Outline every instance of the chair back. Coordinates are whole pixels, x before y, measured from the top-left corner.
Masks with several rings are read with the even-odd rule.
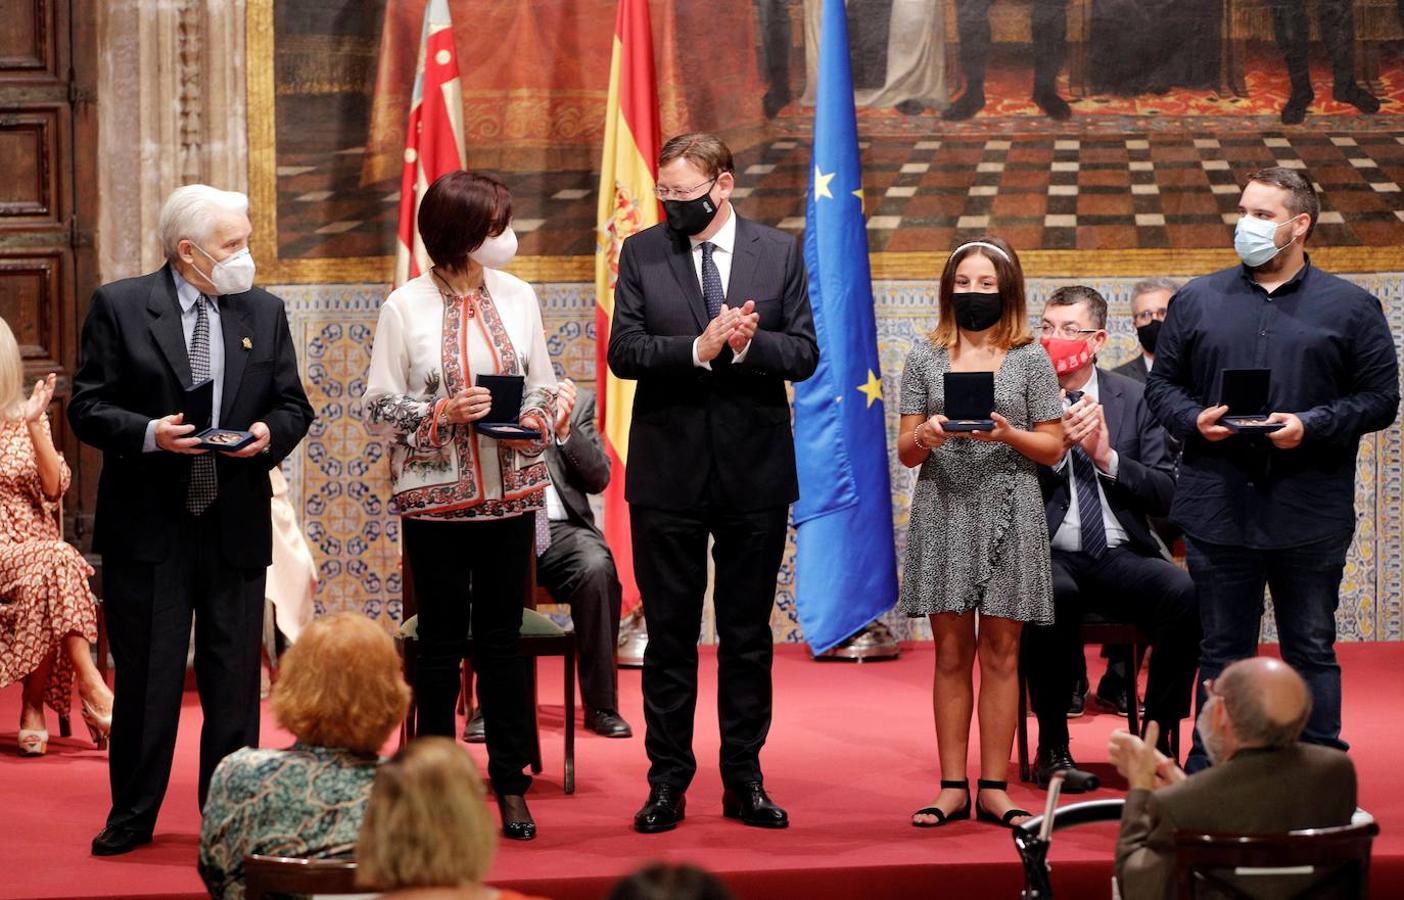
[[[1213,897],[1256,898],[1265,895],[1322,898],[1367,898],[1371,843],[1380,830],[1375,821],[1361,824],[1295,831],[1278,834],[1243,835],[1179,832],[1174,833],[1175,871],[1179,898]]]
[[[355,885],[356,867],[354,860],[342,858],[324,859],[308,859],[255,855],[245,857],[244,868],[247,900],[260,900],[277,895],[349,894],[366,893]]]

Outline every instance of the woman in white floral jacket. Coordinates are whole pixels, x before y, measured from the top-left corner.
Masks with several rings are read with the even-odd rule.
[[[423,247],[433,266],[392,292],[381,308],[364,400],[367,422],[389,433],[394,505],[402,518],[406,579],[412,578],[418,609],[419,662],[415,682],[419,733],[453,736],[463,642],[471,632],[489,755],[489,773],[508,838],[532,839],[536,829],[523,797],[531,778],[522,771],[530,757],[530,705],[518,642],[523,597],[529,589],[537,510],[542,508],[549,477],[542,453],[554,414],[556,380],[546,346],[538,301],[530,285],[500,270],[516,252],[507,187],[490,177],[459,171],[441,177],[425,192],[417,219]],[[490,412],[491,394],[476,382],[481,375],[519,375],[525,380],[518,420],[523,437],[495,439],[475,424]]]

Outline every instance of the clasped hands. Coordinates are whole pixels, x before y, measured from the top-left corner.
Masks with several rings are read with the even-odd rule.
[[[1304,426],[1299,417],[1291,413],[1273,412],[1265,420],[1271,423],[1282,423],[1284,427],[1266,435],[1268,439],[1276,448],[1286,450],[1294,449],[1301,444],[1304,436]],[[1196,418],[1196,426],[1200,434],[1207,440],[1213,442],[1221,441],[1235,433],[1232,428],[1219,424],[1219,420],[1228,412],[1228,405],[1218,405],[1205,408]]]
[[[1151,721],[1146,727],[1146,734],[1144,740],[1119,728],[1109,736],[1108,747],[1110,760],[1132,789],[1153,790],[1183,781],[1188,777],[1173,760],[1158,751],[1156,745],[1159,739],[1159,724]]]
[[[718,315],[712,320],[697,340],[697,355],[700,362],[709,362],[718,356],[724,346],[730,346],[734,353],[739,353],[745,349],[758,329],[759,313],[755,312],[755,301],[747,300],[742,307],[732,308],[723,303]]]

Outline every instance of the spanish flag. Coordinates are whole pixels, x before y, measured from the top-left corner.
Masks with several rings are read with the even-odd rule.
[[[404,153],[394,285],[398,286],[426,271],[430,263],[417,228],[419,202],[430,185],[442,175],[464,168],[463,111],[462,89],[447,0],[429,0],[425,12]]]
[[[625,500],[628,436],[636,382],[616,378],[606,364],[620,251],[626,238],[661,221],[660,206],[655,196],[657,160],[661,144],[650,18],[648,0],[619,0],[613,44],[599,195],[596,266],[597,311],[596,365],[600,429],[612,466],[612,476],[604,497],[605,537],[614,555],[623,589],[623,610],[626,614],[639,604],[639,592],[634,576],[628,507]]]

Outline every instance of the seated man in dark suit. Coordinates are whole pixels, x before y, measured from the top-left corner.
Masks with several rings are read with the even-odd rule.
[[[1160,277],[1143,280],[1133,286],[1131,300],[1133,321],[1139,342],[1143,352],[1113,369],[1114,372],[1144,384],[1150,370],[1153,366],[1157,337],[1166,316],[1171,298],[1182,285],[1173,279]]]
[[[596,522],[587,495],[602,493],[610,481],[611,467],[595,425],[595,394],[565,378],[559,385],[556,438],[545,451],[552,484],[547,489],[548,542],[538,535],[537,581],[556,602],[569,605],[577,643],[580,689],[585,708],[585,728],[607,738],[629,738],[633,729],[618,713],[615,654],[620,626],[622,593],[613,556]],[[465,728],[465,739],[476,744],[485,740],[480,707]]]
[[[1170,898],[1175,896],[1173,835],[1177,831],[1238,834],[1280,834],[1292,830],[1350,825],[1357,803],[1356,775],[1351,761],[1344,751],[1297,741],[1311,711],[1311,694],[1301,676],[1278,659],[1256,657],[1232,663],[1214,682],[1205,682],[1209,697],[1199,713],[1198,727],[1214,766],[1189,777],[1154,747],[1156,724],[1149,725],[1146,742],[1123,731],[1114,732],[1109,741],[1110,758],[1129,783],[1114,868],[1123,898]],[[1238,887],[1252,887],[1254,896],[1311,897],[1312,875],[1256,875],[1249,886],[1233,873],[1224,873]]]
[[[1118,620],[1136,623],[1150,634],[1152,646],[1145,719],[1159,723],[1166,734],[1187,714],[1198,653],[1199,628],[1194,586],[1188,575],[1174,564],[1147,519],[1167,512],[1174,489],[1173,469],[1163,430],[1151,417],[1137,382],[1096,368],[1096,353],[1106,344],[1106,301],[1091,287],[1071,286],[1056,290],[1044,308],[1040,333],[1065,393],[1064,438],[1067,453],[1057,466],[1039,471],[1050,533],[1055,603],[1055,625],[1025,627],[1024,641],[1032,704],[1040,725],[1036,778],[1045,787],[1055,771],[1067,771],[1066,791],[1077,792],[1097,787],[1095,775],[1077,769],[1070,752],[1066,713],[1082,650],[1079,631],[1084,609],[1095,609]]]
[[[595,424],[595,394],[566,379],[560,383],[556,437],[546,454],[552,484],[547,490],[550,543],[538,556],[537,580],[558,603],[569,604],[577,640],[581,694],[585,708],[585,728],[609,738],[627,738],[633,734],[629,724],[618,714],[615,655],[620,625],[622,591],[611,552],[595,522],[587,494],[603,493],[611,477],[610,464]]]

